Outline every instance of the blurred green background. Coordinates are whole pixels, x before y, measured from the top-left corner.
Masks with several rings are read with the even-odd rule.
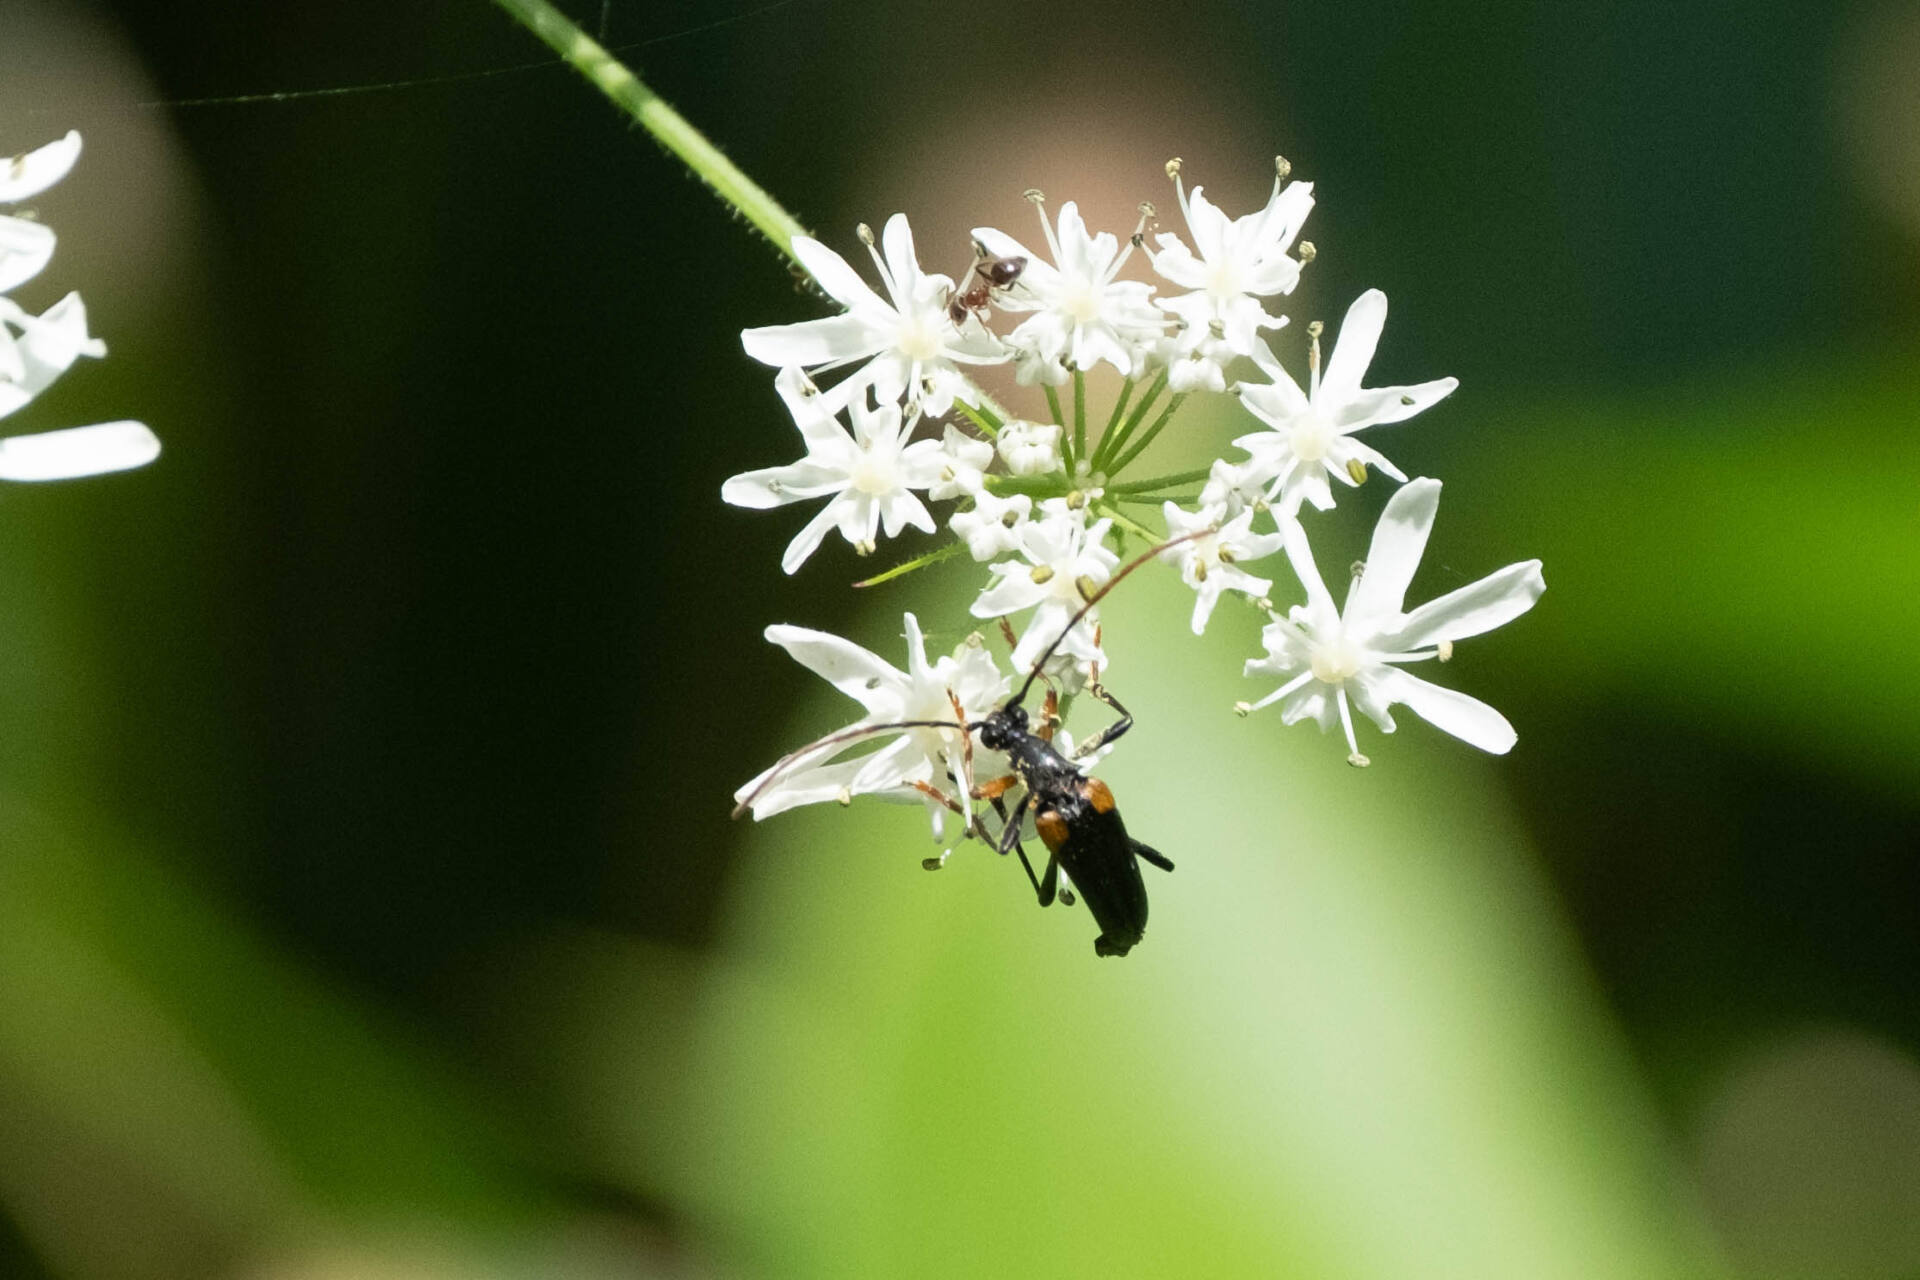
[[[112,358],[75,371],[8,429],[142,416],[168,447],[149,471],[0,495],[0,1276],[25,1278],[687,1276],[1920,1277],[1920,89],[1920,17],[1911,4],[1151,4],[586,3],[569,8],[832,244],[904,208],[932,268],[958,270],[972,225],[1029,231],[1029,185],[1124,230],[1171,155],[1233,211],[1261,200],[1276,149],[1318,185],[1317,259],[1289,313],[1334,319],[1370,285],[1394,299],[1376,382],[1458,375],[1462,391],[1385,442],[1399,463],[1448,486],[1417,600],[1537,554],[1552,589],[1527,618],[1460,651],[1451,682],[1499,705],[1521,731],[1513,756],[1492,761],[1408,718],[1360,773],[1312,729],[1230,715],[1256,628],[1242,609],[1191,638],[1180,587],[1146,576],[1110,601],[1113,682],[1140,722],[1105,767],[1134,831],[1172,855],[1147,941],[1124,962],[1096,962],[1084,910],[1035,911],[1017,867],[971,850],[929,877],[919,814],[878,804],[731,825],[728,793],[787,746],[846,720],[845,707],[759,635],[774,620],[839,630],[897,660],[902,608],[958,639],[972,572],[923,574],[858,598],[844,584],[869,570],[836,541],[790,580],[776,566],[799,517],[724,508],[724,477],[791,457],[791,427],[737,330],[817,313],[774,257],[586,86],[482,1],[119,4],[10,0],[0,10],[0,153],[84,130],[79,170],[36,203],[63,247],[23,304],[82,289]],[[1326,522],[1324,564],[1359,555],[1383,494],[1370,488]],[[1199,415],[1171,465],[1217,453],[1234,424]],[[425,80],[291,101],[197,100]]]

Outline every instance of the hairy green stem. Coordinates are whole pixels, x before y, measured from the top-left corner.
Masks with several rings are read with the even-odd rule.
[[[898,565],[872,577],[852,584],[856,588],[871,587],[952,557],[966,548],[966,543],[957,540],[935,550]]]
[[[981,407],[977,409],[956,398],[954,402],[954,408],[965,416],[990,439],[997,436],[1004,423],[984,399]]]
[[[546,0],[496,0],[500,7],[516,18],[700,177],[723,202],[735,209],[791,260],[793,237],[810,234],[799,222],[625,66]]]
[[[1107,486],[1108,491],[1117,494],[1144,492],[1209,479],[1211,469],[1197,469],[1147,479],[1114,484]]]

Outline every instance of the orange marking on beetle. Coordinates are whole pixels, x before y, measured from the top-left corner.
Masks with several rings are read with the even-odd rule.
[[[1110,790],[1106,784],[1098,779],[1089,778],[1086,782],[1086,797],[1095,812],[1106,814],[1115,810],[1116,803]]]
[[[1049,850],[1057,853],[1068,839],[1068,825],[1057,810],[1049,809],[1038,813],[1035,820],[1036,830]]]

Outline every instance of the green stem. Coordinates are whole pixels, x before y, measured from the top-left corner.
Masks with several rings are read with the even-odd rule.
[[[1161,493],[1141,494],[1125,493],[1107,495],[1107,501],[1147,506],[1158,507],[1164,502],[1171,501],[1177,506],[1186,507],[1199,501],[1199,494],[1182,495]]]
[[[1133,377],[1128,377],[1123,380],[1121,391],[1108,421],[1094,450],[1094,462],[1096,466],[1109,454],[1109,443],[1117,426],[1121,421],[1136,385]]]
[[[989,438],[996,437],[1004,423],[983,398],[982,407],[977,409],[956,398],[954,402],[954,408],[963,414]]]
[[[1118,524],[1149,543],[1157,543],[1165,540],[1163,535],[1158,533],[1134,520],[1116,507],[1103,504],[1101,510]]]
[[[1167,373],[1163,370],[1156,378],[1117,433],[1110,432],[1101,442],[1100,455],[1094,459],[1095,470],[1103,470],[1110,474],[1120,469],[1110,464],[1117,451],[1123,447],[1167,385]]]
[[[854,583],[854,588],[864,588],[874,586],[951,557],[966,549],[966,543],[956,540],[933,551],[898,565],[870,578]]]
[[[1077,368],[1073,372],[1074,400],[1074,453],[1077,458],[1086,458],[1086,394],[1084,373]]]
[[[1064,428],[1065,420],[1057,391],[1052,385],[1044,385],[1044,391],[1049,407],[1053,423]]]
[[[1186,397],[1185,392],[1173,396],[1160,416],[1141,436],[1139,440],[1123,455],[1112,463],[1111,472],[1119,473],[1136,457],[1147,448],[1177,410]]]
[[[1107,485],[1107,491],[1116,494],[1144,492],[1155,489],[1209,479],[1211,473],[1210,468],[1170,474],[1149,479]]]
[[[590,81],[706,183],[722,201],[740,213],[780,251],[792,260],[792,238],[809,234],[801,224],[616,58],[545,0],[495,0],[506,10]]]

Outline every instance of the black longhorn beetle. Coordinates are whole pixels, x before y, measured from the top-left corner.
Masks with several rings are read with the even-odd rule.
[[[1131,714],[1093,676],[1086,690],[1115,710],[1120,718],[1075,750],[1070,758],[1052,746],[1053,694],[1048,697],[1049,711],[1039,733],[1032,730],[1023,703],[1047,662],[1086,615],[1120,581],[1166,549],[1214,531],[1203,529],[1155,546],[1131,561],[1091,595],[1034,665],[1016,694],[981,720],[966,722],[956,701],[956,720],[914,720],[862,726],[825,737],[784,757],[732,812],[736,819],[792,764],[822,748],[903,727],[961,728],[970,735],[977,731],[982,746],[1008,755],[1010,774],[977,787],[966,781],[973,798],[990,801],[1004,822],[998,838],[991,838],[975,818],[974,832],[1003,855],[1016,851],[1043,909],[1058,899],[1074,900],[1060,890],[1059,874],[1063,870],[1103,932],[1094,942],[1097,956],[1124,956],[1142,939],[1148,916],[1147,894],[1138,864],[1142,860],[1170,873],[1175,865],[1161,853],[1129,836],[1107,784],[1086,774],[1076,763],[1125,733],[1134,724]],[[1029,810],[1049,856],[1044,873],[1037,876],[1020,842],[1021,827]],[[1001,798],[1017,784],[1024,790],[1010,814]],[[928,869],[938,868],[943,859],[926,859]]]

